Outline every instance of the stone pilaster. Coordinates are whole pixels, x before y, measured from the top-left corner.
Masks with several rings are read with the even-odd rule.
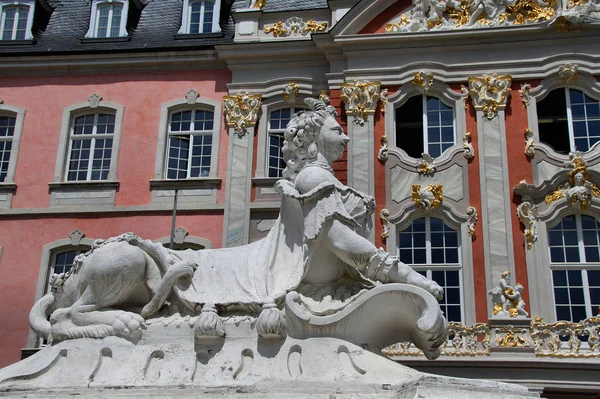
[[[260,94],[252,94],[243,92],[233,96],[224,96],[224,106],[229,132],[228,162],[226,184],[226,198],[224,218],[223,247],[231,247],[248,244],[249,208],[251,188],[252,158],[254,130],[262,99]]]
[[[380,82],[356,81],[352,84],[341,84],[341,99],[344,103],[348,121],[348,134],[351,140],[348,149],[348,185],[362,192],[374,195],[374,173],[373,169],[374,155],[374,114],[380,98]]]
[[[504,271],[509,270],[514,276],[514,254],[511,225],[511,192],[508,179],[508,167],[504,111],[510,91],[511,77],[494,74],[481,77],[472,77],[468,79],[470,97],[476,110],[479,147],[479,158],[481,189],[481,219],[483,230],[484,251],[487,289],[491,289],[496,281],[500,279]],[[488,297],[488,312],[491,316],[492,304]]]
[[[347,125],[348,135],[351,139],[348,149],[348,186],[352,187],[361,192],[374,196],[374,114],[379,102],[381,86],[379,82],[355,81],[353,84],[341,84],[341,99],[344,103],[348,120]],[[374,232],[372,232],[370,240],[374,240]]]

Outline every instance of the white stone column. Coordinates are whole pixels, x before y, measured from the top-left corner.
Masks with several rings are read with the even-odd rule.
[[[481,190],[481,219],[483,230],[483,239],[487,290],[491,289],[500,278],[505,269],[514,274],[515,269],[511,217],[511,191],[509,184],[504,110],[510,91],[511,77],[493,74],[481,77],[472,77],[468,79],[470,96],[476,111],[479,146],[479,159]],[[493,304],[488,296],[488,314],[491,315]]]
[[[250,213],[249,209],[251,189],[252,160],[254,133],[254,129],[262,98],[260,94],[251,94],[245,92],[232,96],[224,96],[224,107],[229,128],[228,162],[226,184],[226,195],[223,232],[223,247],[233,247],[247,244],[249,240],[249,223]]]

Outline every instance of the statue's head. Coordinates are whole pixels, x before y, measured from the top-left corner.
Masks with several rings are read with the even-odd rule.
[[[284,134],[284,142],[282,150],[284,160],[287,166],[283,173],[283,177],[293,181],[300,170],[307,164],[316,160],[320,152],[330,163],[342,156],[345,146],[349,140],[336,120],[337,113],[334,108],[317,99],[308,98],[304,101],[310,109],[294,115],[288,124]]]
[[[509,273],[511,272],[507,270],[503,272],[501,276],[503,278],[501,279],[506,279],[510,278],[511,273]]]

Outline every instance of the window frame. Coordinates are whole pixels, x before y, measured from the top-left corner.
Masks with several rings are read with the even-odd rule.
[[[528,95],[527,116],[528,127],[532,130],[535,145],[545,152],[553,157],[560,157],[561,161],[564,156],[548,145],[540,141],[538,118],[538,102],[543,100],[553,91],[557,89],[564,88],[575,89],[581,91],[586,95],[596,100],[600,101],[600,83],[591,75],[583,70],[578,72],[579,77],[575,80],[571,81],[567,84],[558,76],[554,75],[543,80],[535,88],[531,88]],[[572,132],[569,131],[569,141],[571,146],[573,146],[572,137]],[[534,163],[534,181],[537,167]],[[569,120],[569,130],[572,129],[572,124]],[[600,146],[595,147],[600,149]]]
[[[122,130],[124,110],[124,106],[115,103],[102,100],[94,107],[89,101],[76,104],[65,108],[62,120],[61,135],[59,141],[59,148],[54,176],[54,182],[58,183],[67,182],[66,176],[66,172],[70,156],[69,150],[71,146],[70,140],[71,136],[72,125],[76,117],[86,114],[111,113],[115,115],[115,124],[113,136],[113,143],[110,168],[107,180],[99,180],[102,182],[109,182],[116,181],[117,177],[117,171]],[[79,183],[94,182],[93,180],[79,181]]]
[[[4,194],[7,196],[0,195],[0,208],[11,208],[12,198],[16,188],[15,179],[14,181],[18,161],[19,151],[26,110],[22,108],[11,105],[4,104],[1,98],[0,101],[0,115],[4,116],[15,117],[15,126],[13,135],[9,161],[6,178],[3,182],[0,182],[0,194]]]
[[[572,213],[561,215],[547,224],[546,236],[548,241],[547,250],[548,262],[550,273],[550,280],[552,283],[552,300],[554,315],[558,322],[556,298],[554,292],[555,286],[553,271],[581,271],[583,295],[586,312],[586,318],[594,317],[591,300],[588,276],[588,270],[600,270],[600,262],[586,262],[585,247],[583,237],[582,216],[587,216],[592,218],[599,222],[600,220],[594,215],[583,213]],[[552,262],[550,242],[550,233],[551,229],[557,226],[565,218],[571,216],[575,217],[577,237],[577,245],[579,256],[579,262],[567,262],[565,257],[565,262]],[[571,320],[574,322],[580,322],[577,320]]]
[[[429,130],[427,103],[428,97],[434,98],[438,100],[443,104],[451,108],[453,116],[452,120],[453,136],[453,144],[447,149],[441,152],[439,156],[433,158],[439,158],[447,151],[452,147],[457,144],[456,125],[456,112],[455,108],[451,105],[447,104],[443,99],[437,96],[433,95],[429,95],[426,93],[422,95],[422,102],[423,136],[423,144],[424,152],[430,155],[429,152]],[[440,132],[440,140],[442,140],[441,133],[441,129]],[[441,141],[438,143],[441,144],[445,142]],[[439,128],[444,127],[440,125]],[[401,107],[400,105],[396,110]]]
[[[113,115],[115,118],[114,130],[116,130],[116,113],[112,111],[104,109],[96,109],[94,110],[81,110],[71,115],[71,121],[69,131],[69,142],[64,165],[65,168],[63,174],[65,182],[84,182],[107,181],[113,180],[110,177],[110,172],[114,160],[112,154],[114,145],[115,133],[107,134],[97,134],[98,120],[100,114],[104,114]],[[76,140],[80,141],[87,140],[91,141],[89,161],[85,180],[68,180],[69,169],[69,165],[71,161],[71,155],[73,144]],[[91,179],[91,175],[93,170],[93,164],[94,158],[93,156],[97,140],[101,140],[112,139],[114,144],[111,147],[111,159],[109,171],[109,174],[106,179]],[[75,138],[74,131],[76,118],[89,115],[94,115],[93,133],[89,137],[84,135],[80,138]]]
[[[128,33],[126,28],[129,11],[129,4],[130,0],[93,0],[91,8],[89,28],[84,37],[86,38],[103,39],[108,40],[123,37],[127,37]],[[121,4],[122,6],[122,10],[118,36],[98,37],[98,26],[100,9],[105,6],[110,6],[108,5]],[[112,23],[112,8],[109,12],[109,27]]]
[[[465,288],[464,290],[465,281],[463,277],[463,262],[461,228],[457,229],[445,220],[441,215],[433,214],[415,215],[408,220],[403,226],[396,225],[395,244],[396,252],[399,257],[400,249],[400,236],[403,231],[412,226],[415,221],[419,219],[425,219],[425,243],[426,263],[408,264],[414,271],[425,271],[427,278],[432,279],[432,271],[458,271],[459,285],[459,293],[461,301],[460,306],[461,323],[465,323],[466,318],[465,301]],[[444,224],[455,232],[457,237],[457,245],[458,263],[432,263],[431,254],[432,247],[431,244],[431,218],[435,218],[441,220]]]
[[[217,188],[221,182],[219,175],[219,158],[221,157],[220,142],[222,131],[223,108],[221,102],[212,99],[200,97],[195,90],[189,90],[184,98],[174,100],[161,104],[160,119],[159,123],[154,173],[153,177],[150,181],[150,188],[152,192],[152,202],[157,204],[167,202],[172,204],[175,190],[178,190],[178,201],[198,203],[198,201],[215,203]],[[166,179],[166,164],[168,145],[168,134],[169,124],[172,113],[188,109],[199,109],[211,111],[214,115],[211,157],[209,176],[183,179]]]
[[[212,168],[214,155],[212,151],[213,144],[212,141],[215,135],[214,127],[215,119],[218,117],[214,114],[214,110],[199,106],[193,106],[188,108],[180,107],[170,110],[168,118],[166,145],[164,159],[165,164],[163,169],[164,173],[161,179],[170,180],[180,180],[195,179],[205,177],[209,177],[214,174]],[[181,179],[177,178],[173,179],[168,177],[169,168],[168,164],[169,160],[168,152],[170,151],[170,139],[174,136],[185,136],[190,138],[188,149],[188,164],[186,173],[186,177]],[[193,155],[192,149],[194,142],[191,138],[197,136],[211,136],[211,162],[209,166],[209,172],[208,176],[198,176],[190,177],[192,165],[191,159]],[[209,130],[199,130],[193,129],[186,131],[175,132],[171,131],[172,121],[173,115],[187,111],[191,111],[192,115],[190,127],[194,126],[196,113],[199,111],[209,112],[213,113],[213,129]]]
[[[279,106],[269,108],[267,112],[266,131],[266,140],[264,148],[264,176],[268,178],[279,179],[283,176],[269,176],[269,162],[271,158],[270,153],[270,136],[275,135],[283,136],[285,129],[276,129],[272,130],[270,126],[271,122],[271,116],[273,112],[290,109],[290,120],[297,113],[303,110],[308,109],[300,105],[294,104],[279,104]]]
[[[462,143],[462,139],[466,133],[466,112],[463,105],[462,93],[452,90],[445,82],[435,79],[427,91],[423,92],[419,87],[411,82],[406,83],[399,88],[397,92],[389,96],[385,111],[385,129],[389,142],[390,149],[401,151],[403,157],[412,160],[418,160],[418,158],[411,157],[401,148],[396,144],[396,110],[405,104],[409,98],[419,95],[434,97],[453,109],[454,138],[455,144],[449,149],[443,152],[435,161],[438,166],[449,160],[455,152],[451,148],[463,150]],[[428,148],[424,145],[424,150]]]
[[[0,41],[7,42],[14,41],[27,40],[31,40],[34,38],[32,32],[33,20],[35,8],[35,0],[0,0]],[[27,16],[27,20],[25,32],[25,37],[22,39],[18,39],[14,38],[3,40],[3,36],[5,20],[5,10],[14,7],[28,7]],[[18,20],[13,29],[13,35],[14,37],[16,25],[18,24]]]
[[[206,34],[222,32],[219,25],[220,16],[221,0],[183,0],[182,15],[182,20],[180,28],[178,31],[178,34],[186,34],[199,35]],[[192,4],[197,2],[204,3],[208,1],[214,2],[213,13],[212,27],[210,32],[191,33],[191,12]],[[201,9],[201,16],[204,15],[204,4],[202,4]],[[201,26],[203,23],[201,20]]]

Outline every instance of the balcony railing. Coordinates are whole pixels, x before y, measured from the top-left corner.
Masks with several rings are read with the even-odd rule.
[[[536,316],[531,322],[529,328],[518,328],[524,342],[533,342],[533,353],[538,357],[575,358],[573,357],[587,358],[600,357],[600,317],[592,317],[577,323],[565,321],[547,324],[541,318]],[[507,337],[496,337],[496,344],[492,343],[493,333],[488,323],[478,323],[472,326],[466,326],[460,323],[449,322],[449,340],[440,355],[457,357],[466,356],[489,356],[496,346],[504,351],[512,347],[522,349],[522,345],[503,345]],[[409,356],[423,356],[422,352],[410,343],[399,343],[383,349],[384,354],[390,357]],[[511,334],[510,324],[504,333]]]

